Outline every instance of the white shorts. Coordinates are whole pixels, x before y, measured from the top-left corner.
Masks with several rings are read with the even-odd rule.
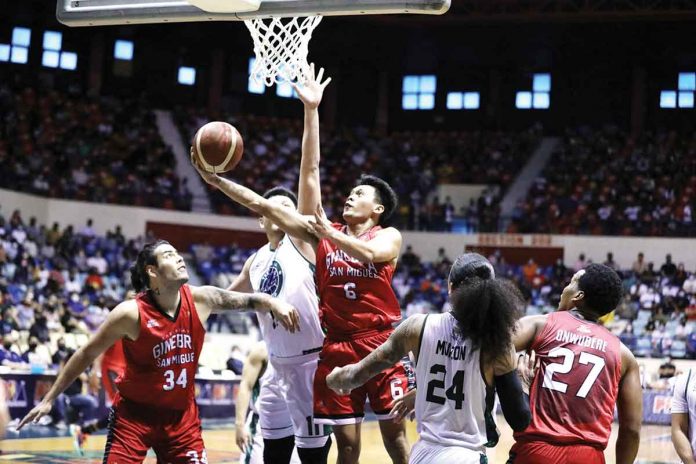
[[[443,446],[420,440],[418,440],[412,448],[410,457],[409,464],[479,464],[487,462],[484,453],[466,448],[455,446]]]
[[[246,453],[240,454],[239,464],[264,464],[263,457],[264,445],[262,436],[258,429],[259,416],[251,410],[247,416],[246,427],[249,431],[252,445]],[[297,448],[294,448],[290,463],[291,464],[302,464],[297,453]]]
[[[285,420],[291,420],[291,424],[295,437],[295,446],[301,448],[316,448],[323,447],[326,443],[330,434],[329,428],[323,425],[314,423],[313,416],[313,390],[314,376],[318,361],[318,354],[303,356],[301,362],[292,363],[280,362],[271,358],[275,374],[271,381],[277,384],[285,409]]]

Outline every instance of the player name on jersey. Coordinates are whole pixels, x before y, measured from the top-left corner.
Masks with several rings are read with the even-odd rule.
[[[343,251],[339,249],[327,254],[325,259],[327,268],[329,272],[329,276],[333,277],[337,276],[373,278],[379,278],[379,273],[376,267],[373,263],[363,263],[347,254]],[[333,266],[337,263],[348,263],[357,264],[365,267],[353,267]]]
[[[608,344],[606,340],[586,335],[579,334],[565,330],[559,329],[556,334],[555,339],[557,341],[574,344],[579,346],[586,347],[605,352]]]
[[[450,359],[457,360],[466,360],[466,347],[464,346],[455,345],[448,341],[444,340],[438,340],[435,353],[441,355],[445,356]]]
[[[195,354],[192,347],[192,339],[190,334],[184,333],[174,333],[169,336],[163,341],[155,345],[152,350],[153,356],[158,367],[166,367],[174,365],[182,365],[188,363],[195,362]],[[177,353],[173,356],[165,357],[169,352],[176,349],[190,349],[190,352],[181,353]]]

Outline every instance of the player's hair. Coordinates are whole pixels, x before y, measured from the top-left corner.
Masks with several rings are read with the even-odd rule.
[[[449,277],[452,288],[450,299],[452,307],[451,311],[456,320],[461,336],[471,340],[474,350],[481,349],[482,353],[491,360],[508,351],[511,345],[517,319],[521,316],[524,303],[521,293],[513,283],[505,279],[496,278],[493,267],[486,258],[476,253],[465,253],[457,258],[452,266]]]
[[[285,187],[281,186],[277,186],[270,189],[263,194],[263,198],[267,199],[276,196],[284,196],[290,199],[297,208],[298,200],[296,195],[292,191]]]
[[[616,308],[623,296],[623,290],[622,281],[618,274],[611,268],[605,265],[594,263],[584,268],[585,272],[578,280],[578,287],[584,294],[585,309],[600,317],[604,316]]]
[[[398,205],[398,197],[396,193],[388,183],[382,179],[372,175],[362,174],[355,184],[356,187],[360,185],[367,185],[373,187],[375,190],[375,198],[378,203],[384,206],[384,212],[380,215],[378,223],[382,225],[388,222]]]
[[[164,244],[170,244],[167,240],[160,240],[144,245],[140,252],[139,252],[135,262],[130,268],[131,284],[136,292],[140,292],[149,288],[150,283],[149,278],[145,269],[147,265],[157,265],[157,259],[154,252],[157,247]]]

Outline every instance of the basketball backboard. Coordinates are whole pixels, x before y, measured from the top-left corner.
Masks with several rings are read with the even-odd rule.
[[[57,19],[68,26],[88,26],[207,21],[228,21],[245,20],[261,17],[289,17],[319,15],[329,16],[408,13],[415,14],[444,14],[449,8],[451,0],[266,0],[229,0],[240,8],[235,12],[219,12],[205,11],[192,5],[221,4],[220,0],[208,3],[199,0],[150,0],[57,0]],[[254,9],[257,2],[259,9]]]

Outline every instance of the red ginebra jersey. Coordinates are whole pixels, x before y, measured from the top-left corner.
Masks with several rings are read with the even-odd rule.
[[[122,340],[117,340],[114,344],[103,353],[101,364],[102,376],[104,377],[107,370],[115,372],[121,375],[125,372],[126,367],[126,363]]]
[[[620,340],[601,325],[580,319],[568,312],[557,312],[549,315],[545,326],[532,345],[540,364],[530,390],[530,407],[533,420],[524,432],[514,434],[516,442],[541,441],[558,445],[583,444],[605,449],[609,440],[621,375]]]
[[[146,404],[150,407],[180,410],[186,409],[195,398],[195,385],[194,380],[199,358],[203,344],[205,331],[200,321],[189,287],[184,284],[180,291],[180,306],[172,319],[158,308],[148,293],[140,293],[136,298],[140,319],[140,332],[137,341],[123,340],[123,346],[126,362],[126,372],[117,383],[120,396],[134,402]]]
[[[391,285],[394,267],[391,263],[363,263],[350,256],[327,239],[322,239],[318,246],[316,261],[316,277],[319,296],[319,307],[322,324],[327,331],[327,338],[334,340],[345,340],[386,330],[391,330],[394,324],[401,319],[400,307]],[[370,241],[381,228],[377,225],[359,237],[363,241]],[[338,224],[331,224],[334,228],[345,233],[345,226]]]

